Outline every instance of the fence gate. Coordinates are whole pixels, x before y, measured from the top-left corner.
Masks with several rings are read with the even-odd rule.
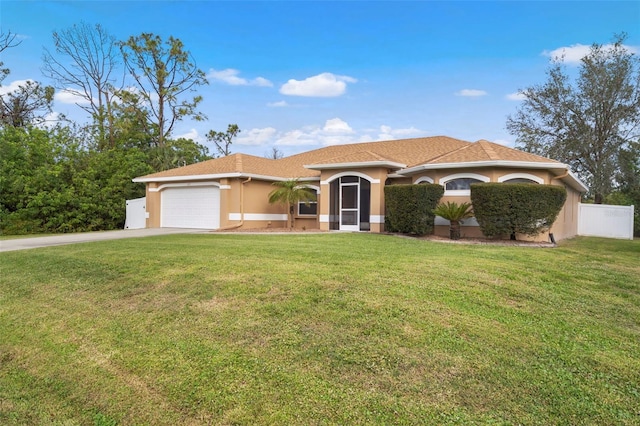
[[[146,228],[146,197],[139,198],[130,200],[126,200],[126,210],[125,229],[141,229]]]
[[[578,235],[625,239],[633,239],[634,213],[634,206],[623,206],[592,204],[584,204],[580,203],[578,213]]]

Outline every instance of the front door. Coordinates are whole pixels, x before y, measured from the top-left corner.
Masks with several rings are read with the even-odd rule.
[[[359,181],[356,177],[355,182],[344,182],[345,179],[341,182],[340,187],[340,230],[345,231],[360,231],[359,222]]]

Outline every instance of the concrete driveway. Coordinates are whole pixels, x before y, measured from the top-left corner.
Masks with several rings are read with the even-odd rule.
[[[206,233],[210,231],[202,229],[155,228],[149,229],[122,230],[95,232],[64,234],[51,236],[19,238],[0,241],[0,252],[20,250],[61,245],[108,240],[152,236],[158,235],[181,234]]]

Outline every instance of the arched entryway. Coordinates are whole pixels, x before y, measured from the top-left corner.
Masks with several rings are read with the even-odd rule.
[[[371,182],[365,178],[355,175],[346,175],[337,178],[330,182],[330,229],[334,230],[351,231],[370,231],[371,196]]]

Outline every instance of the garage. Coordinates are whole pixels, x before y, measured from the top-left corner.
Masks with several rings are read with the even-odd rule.
[[[175,187],[165,188],[161,193],[161,227],[184,228],[215,229],[220,228],[220,189],[215,186],[188,186],[184,187]]]

